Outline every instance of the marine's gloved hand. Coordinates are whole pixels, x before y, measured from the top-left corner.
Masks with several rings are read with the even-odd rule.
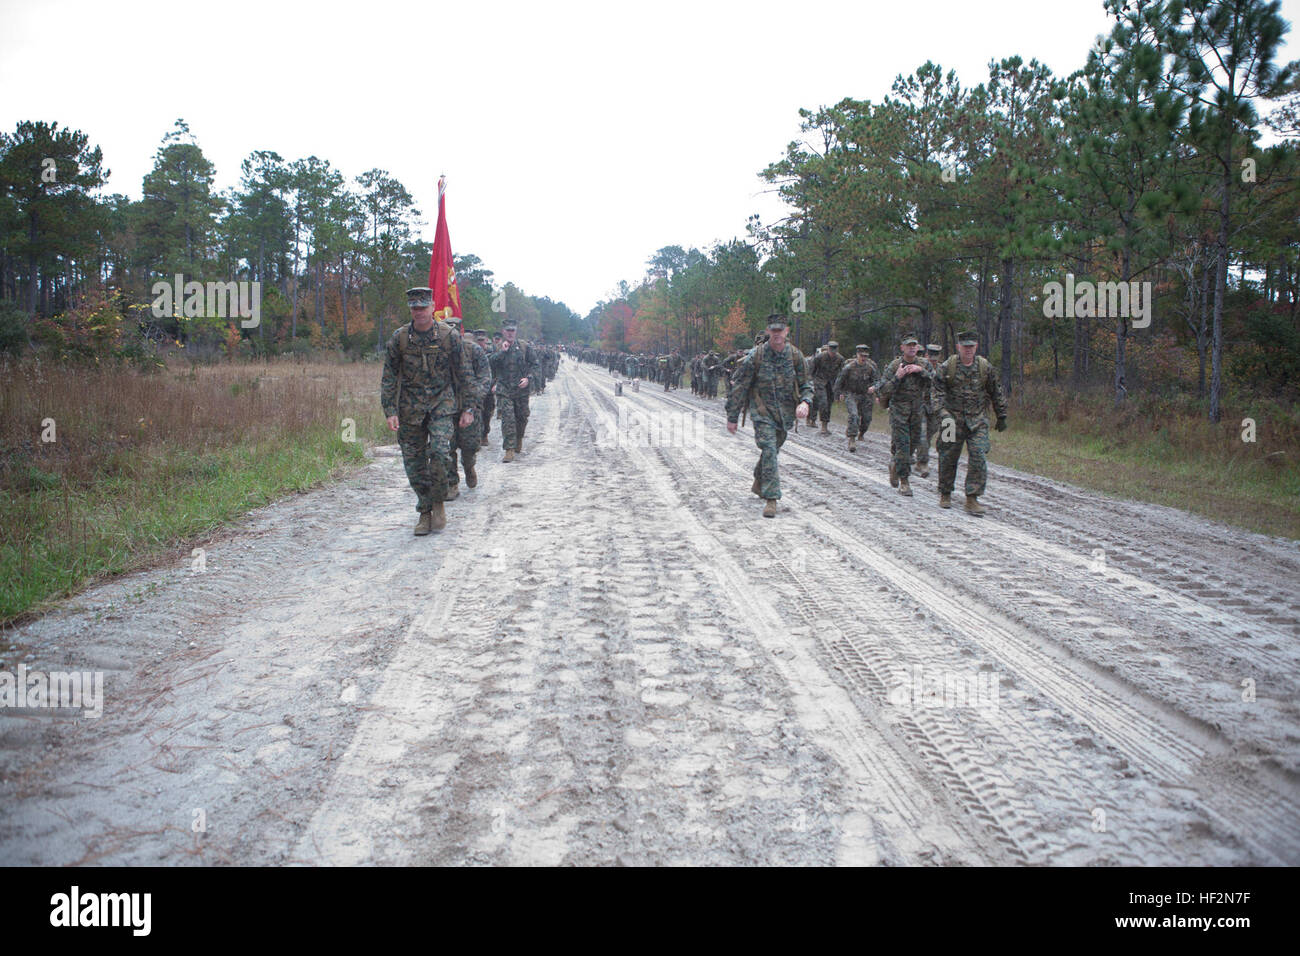
[[[995,426],[995,430],[999,432],[1005,431],[1007,427],[1007,421],[1006,417],[998,417]]]

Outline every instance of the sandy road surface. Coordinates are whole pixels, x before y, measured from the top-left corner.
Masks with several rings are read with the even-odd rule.
[[[414,539],[412,500],[398,460],[384,453],[352,480],[263,509],[207,547],[204,573],[185,562],[96,588],[15,635],[30,670],[103,670],[107,703],[100,720],[0,710],[0,863],[618,864],[735,863],[1251,864],[1300,862],[1300,551],[1295,544],[1226,528],[1165,508],[1121,502],[992,465],[986,519],[938,510],[932,473],[907,500],[887,485],[885,436],[871,434],[855,456],[836,438],[800,431],[782,451],[783,512],[767,521],[749,490],[753,434],[726,435],[719,404],[648,387],[616,398],[607,372],[568,361],[534,408],[523,458],[500,464],[499,431],[481,461],[479,488],[451,504],[445,533]]]

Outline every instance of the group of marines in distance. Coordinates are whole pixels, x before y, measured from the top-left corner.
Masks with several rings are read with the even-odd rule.
[[[820,421],[820,434],[828,435],[833,401],[846,403],[848,448],[852,453],[871,424],[874,401],[889,410],[891,438],[890,484],[909,497],[912,462],[922,478],[929,475],[929,446],[934,440],[939,457],[939,506],[949,509],[962,447],[968,450],[965,511],[981,517],[986,510],[978,500],[987,485],[988,406],[992,404],[999,432],[1007,427],[1007,403],[988,359],[975,354],[979,340],[973,331],[957,335],[957,354],[943,360],[940,346],[928,345],[923,359],[916,336],[904,336],[899,354],[880,372],[865,345],[856,345],[854,358],[845,360],[832,340],[808,358],[787,340],[788,326],[783,315],[773,315],[751,349],[722,358],[717,352],[700,353],[690,363],[693,392],[704,397],[716,396],[718,381],[725,381],[727,430],[734,434],[743,415],[750,418],[760,453],[751,490],[765,501],[764,516],[774,518],[781,495],[777,454],[798,420]],[[445,502],[458,499],[461,469],[468,489],[477,487],[477,455],[487,444],[494,411],[501,424],[503,463],[522,455],[531,395],[541,393],[558,370],[563,349],[518,341],[516,324],[508,321],[490,337],[483,328],[466,335],[461,319],[435,317],[432,290],[420,286],[406,292],[412,320],[395,331],[386,345],[380,400],[389,428],[397,434],[407,478],[417,498],[416,536],[445,528]],[[656,357],[582,348],[576,356],[635,379],[649,378],[667,389],[677,388],[687,364],[677,350]]]
[[[413,533],[424,536],[446,526],[445,502],[458,499],[461,468],[468,489],[477,487],[477,454],[487,445],[494,411],[501,424],[503,462],[510,462],[523,453],[523,439],[529,416],[529,395],[544,393],[546,382],[558,372],[561,350],[517,340],[517,326],[508,320],[491,338],[483,328],[466,335],[460,318],[435,318],[432,289],[419,287],[406,291],[412,321],[396,330],[386,344],[380,400],[390,430],[396,432],[408,481],[416,495],[419,518]]]
[[[902,495],[912,496],[910,481],[913,463],[920,478],[929,476],[929,449],[933,441],[939,458],[938,492],[940,508],[950,508],[962,448],[967,448],[968,460],[964,486],[966,513],[982,517],[987,509],[979,500],[986,488],[990,422],[986,411],[993,406],[996,431],[1007,428],[1007,402],[990,361],[976,354],[979,336],[968,330],[956,335],[957,353],[944,360],[942,346],[929,343],[922,358],[920,341],[913,335],[903,336],[899,354],[882,371],[870,357],[870,346],[857,344],[854,357],[846,360],[833,339],[806,358],[787,338],[789,327],[783,315],[770,316],[766,332],[757,335],[753,349],[734,351],[724,358],[717,351],[701,352],[690,361],[692,392],[703,397],[716,397],[719,381],[726,383],[727,429],[734,434],[746,413],[752,421],[760,456],[754,470],[753,493],[764,499],[764,517],[774,517],[782,494],[777,463],[779,450],[798,420],[820,421],[820,434],[828,436],[832,405],[837,399],[846,405],[848,450],[853,453],[871,423],[875,402],[889,411],[891,438],[889,479]],[[661,382],[666,390],[678,387],[684,363],[677,351],[658,357],[584,348],[578,358],[605,365],[611,372]]]

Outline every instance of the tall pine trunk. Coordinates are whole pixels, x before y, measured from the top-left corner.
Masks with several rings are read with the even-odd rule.
[[[1230,216],[1231,167],[1225,165],[1220,208],[1218,233],[1216,241],[1216,263],[1215,296],[1213,315],[1212,364],[1210,390],[1209,420],[1213,423],[1218,423],[1221,417],[1222,361],[1222,324],[1228,265],[1228,235]]]
[[[1000,375],[1005,395],[1009,396],[1012,391],[1012,334],[1014,259],[1005,257],[1002,261],[1002,270],[1000,279],[1001,287],[999,315],[1001,347]]]

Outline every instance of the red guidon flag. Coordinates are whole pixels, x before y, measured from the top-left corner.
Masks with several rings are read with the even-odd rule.
[[[440,177],[438,184],[438,216],[430,266],[429,285],[433,292],[434,317],[441,320],[461,317],[461,309],[445,212],[445,177]]]

